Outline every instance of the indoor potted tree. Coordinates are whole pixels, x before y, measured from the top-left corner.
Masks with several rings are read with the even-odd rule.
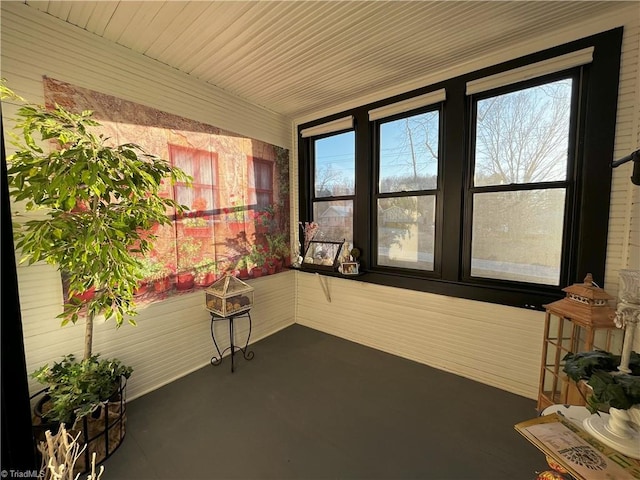
[[[42,260],[57,267],[66,278],[68,293],[61,315],[62,325],[85,318],[84,356],[80,362],[70,355],[50,368],[47,364],[32,375],[49,386],[51,418],[74,422],[73,429],[83,428],[83,438],[87,439],[87,421],[94,417],[96,409],[103,409],[105,419],[111,415],[110,409],[101,407],[122,390],[131,369],[115,360],[104,360],[93,354],[93,322],[97,315],[115,319],[116,325],[121,327],[126,317],[131,324],[136,313],[134,296],[145,267],[139,259],[150,251],[155,237],[150,231],[152,226],[172,223],[166,213],[170,209],[180,213],[186,208],[160,194],[162,181],[191,183],[191,178],[181,170],[132,143],[111,146],[108,138],[93,132],[100,124],[92,118],[92,112],[72,113],[57,105],[52,110],[40,105],[26,104],[1,82],[2,100],[10,99],[23,104],[18,110],[15,128],[21,132],[12,142],[16,150],[8,159],[8,178],[10,194],[15,201],[23,205],[25,211],[40,210],[39,216],[14,224],[16,247],[21,253],[21,263],[32,264]],[[123,395],[120,395],[120,441],[113,442],[105,432],[105,442],[114,450],[123,438]],[[101,459],[110,454],[108,446]],[[91,380],[85,380],[88,372],[92,374]],[[79,296],[92,291],[92,296]]]

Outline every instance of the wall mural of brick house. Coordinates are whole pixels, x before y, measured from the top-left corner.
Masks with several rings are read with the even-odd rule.
[[[138,144],[148,152],[166,159],[193,177],[192,185],[166,185],[163,194],[188,207],[188,212],[178,218],[173,210],[166,213],[173,221],[170,225],[157,227],[153,232],[157,237],[155,247],[149,256],[143,260],[145,277],[148,281],[140,287],[138,305],[163,299],[171,295],[207,286],[228,272],[243,279],[277,273],[290,258],[289,211],[289,153],[286,149],[128,101],[44,77],[45,102],[49,105],[58,104],[72,111],[91,110],[100,125],[100,132],[117,144],[132,142]]]

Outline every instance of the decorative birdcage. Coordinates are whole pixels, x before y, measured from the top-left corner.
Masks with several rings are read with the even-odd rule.
[[[205,295],[206,309],[215,314],[222,317],[227,317],[241,313],[250,310],[253,304],[254,296],[254,288],[235,277],[230,275],[226,275],[217,281],[205,290]]]

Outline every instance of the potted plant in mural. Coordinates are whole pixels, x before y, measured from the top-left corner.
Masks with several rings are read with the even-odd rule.
[[[147,292],[149,288],[149,284],[152,283],[152,278],[154,271],[155,265],[150,259],[146,258],[138,258],[139,266],[137,270],[137,274],[140,279],[138,282],[138,287],[134,291],[134,295],[139,296],[143,295]]]
[[[268,275],[272,275],[276,273],[277,271],[276,259],[273,257],[267,257],[265,265],[266,274]]]
[[[276,271],[281,271],[284,263],[290,259],[289,254],[290,250],[287,241],[287,239],[284,233],[279,233],[267,236],[267,240],[270,254],[272,259],[276,266]]]
[[[237,235],[245,230],[245,220],[244,213],[245,207],[241,202],[236,199],[233,193],[230,198],[231,202],[231,207],[227,207],[223,208],[224,216],[224,220],[232,234]]]
[[[249,256],[249,260],[254,266],[251,271],[252,276],[255,278],[261,277],[262,275],[264,266],[266,262],[266,257],[265,252],[261,244],[254,244],[251,249]]]
[[[138,259],[149,252],[156,237],[148,232],[154,224],[169,224],[168,210],[182,212],[185,208],[160,194],[162,181],[190,183],[190,177],[164,160],[145,152],[134,143],[112,146],[107,138],[94,132],[99,123],[92,119],[92,112],[72,113],[57,105],[52,110],[38,105],[24,104],[17,111],[16,128],[21,134],[14,136],[15,153],[8,158],[8,180],[11,197],[28,211],[38,211],[38,215],[14,223],[16,247],[21,254],[21,263],[32,264],[41,261],[54,265],[64,274],[68,285],[68,295],[61,314],[62,325],[85,318],[84,356],[81,362],[70,356],[63,363],[68,374],[57,375],[62,367],[58,364],[41,368],[33,375],[49,384],[49,393],[53,406],[60,400],[74,405],[75,418],[64,415],[67,422],[74,420],[73,428],[78,429],[90,419],[94,420],[95,412],[101,410],[103,430],[105,419],[112,414],[106,404],[112,396],[101,391],[99,402],[88,391],[90,385],[77,377],[88,370],[102,372],[117,361],[102,359],[93,354],[93,319],[100,314],[106,319],[114,318],[118,328],[126,319],[134,325],[132,317],[136,314],[134,294],[142,277],[143,266]],[[121,392],[131,369],[123,366],[116,373],[117,380],[112,386],[111,395]],[[0,84],[3,101],[9,98],[22,103],[4,84]],[[107,440],[113,449],[118,446],[124,435],[122,419],[120,425],[122,433],[117,441]],[[92,290],[94,296],[82,299],[79,295]],[[61,378],[66,387],[58,385]]]
[[[258,234],[265,234],[271,229],[273,221],[274,215],[273,209],[272,207],[265,210],[255,211],[257,212],[252,212],[251,216],[254,223],[255,231]]]
[[[207,206],[207,201],[201,197],[197,197],[192,204],[191,211],[182,220],[183,230],[184,236],[197,237],[210,237],[212,234],[211,225],[208,219],[204,217]]]
[[[194,238],[184,237],[179,245],[178,270],[176,277],[176,290],[188,290],[194,287],[195,266],[198,262],[198,258],[201,253],[202,245],[200,241]]]
[[[195,274],[194,281],[197,286],[202,287],[206,287],[212,284],[216,280],[217,268],[217,264],[214,260],[208,259],[204,259],[195,264]]]
[[[238,278],[245,280],[249,278],[248,266],[247,261],[247,257],[243,256],[241,256],[238,260],[236,264],[236,269],[238,273]]]
[[[154,292],[159,293],[164,293],[171,289],[171,275],[173,274],[173,270],[168,266],[160,262],[153,262],[148,270],[147,277],[148,281],[152,284]]]

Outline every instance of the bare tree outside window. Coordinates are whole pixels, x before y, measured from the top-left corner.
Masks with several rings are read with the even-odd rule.
[[[435,110],[381,123],[379,127],[379,194],[383,196],[377,201],[377,236],[378,242],[377,261],[378,265],[421,270],[434,270],[435,222],[435,194],[426,192],[437,189],[438,154],[439,144],[439,111]]]
[[[380,164],[379,189],[381,193],[435,189],[437,184],[438,149],[439,137],[439,111],[432,111],[380,124]]]
[[[531,183],[564,180],[566,176],[569,132],[570,107],[572,83],[571,79],[567,79],[477,101],[476,139],[474,183],[478,186]]]
[[[320,226],[316,236],[321,239],[335,241],[353,241],[353,196],[355,192],[355,134],[352,130],[313,141],[315,166],[314,175],[314,188],[316,199],[313,204],[313,219]]]
[[[507,191],[476,191],[473,195],[473,210],[471,275],[475,276],[553,285],[559,285],[566,187],[570,124],[572,80],[566,79],[477,101],[474,183],[476,187],[514,186]],[[559,182],[545,189],[520,190],[519,186],[542,182]]]
[[[355,134],[352,130],[341,134],[314,140],[314,156],[315,162],[314,181],[316,197],[323,197],[347,195],[353,195],[355,190]]]

